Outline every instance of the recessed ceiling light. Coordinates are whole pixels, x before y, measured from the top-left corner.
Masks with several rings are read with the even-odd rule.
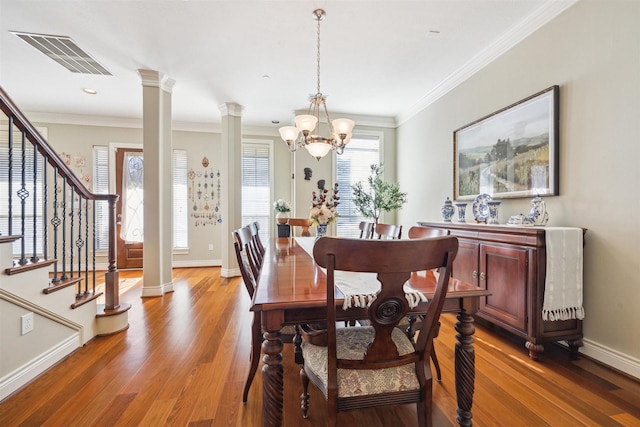
[[[441,34],[439,30],[429,30],[427,33],[427,38],[436,38],[440,37],[440,33]]]
[[[83,92],[93,95],[97,94],[97,91],[93,89],[89,88],[82,88]]]
[[[279,120],[272,120],[272,124],[275,124],[273,125],[278,124],[280,123]]]
[[[261,78],[266,79],[270,79],[270,75],[266,74],[265,74],[261,76],[263,77]]]

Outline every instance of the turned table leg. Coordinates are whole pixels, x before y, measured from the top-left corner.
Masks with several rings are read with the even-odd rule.
[[[475,371],[475,353],[472,345],[474,341],[472,337],[475,331],[474,321],[472,316],[468,314],[464,310],[457,315],[458,322],[456,322],[455,328],[458,333],[456,336],[457,342],[455,348],[455,382],[458,407],[457,412],[458,416],[457,421],[460,426],[468,427],[472,426],[472,415],[471,411],[474,391]]]
[[[282,425],[283,402],[283,375],[282,354],[283,346],[280,330],[265,332],[262,347],[265,354],[263,360],[265,364],[262,369],[263,375],[263,425],[266,427],[278,427]]]

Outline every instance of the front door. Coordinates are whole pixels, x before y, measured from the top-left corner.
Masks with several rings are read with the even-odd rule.
[[[116,151],[116,192],[120,196],[116,207],[117,217],[117,269],[138,268],[143,268],[143,157],[141,149],[119,148]]]

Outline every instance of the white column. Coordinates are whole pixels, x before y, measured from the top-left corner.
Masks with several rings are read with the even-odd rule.
[[[144,161],[144,233],[143,280],[142,297],[160,296],[173,290],[172,275],[172,150],[171,99],[174,80],[157,71],[139,69],[139,74],[142,80],[143,92],[143,139]]]
[[[243,226],[241,222],[241,192],[242,188],[241,173],[241,146],[242,142],[241,127],[241,117],[244,107],[235,103],[225,103],[218,106],[222,116],[222,133],[221,137],[222,147],[222,160],[221,175],[227,182],[222,188],[221,202],[222,208],[222,239],[221,243],[222,253],[222,260],[221,277],[227,277],[239,276],[240,273],[234,251],[232,231]]]

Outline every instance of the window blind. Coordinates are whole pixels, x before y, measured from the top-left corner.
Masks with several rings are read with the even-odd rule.
[[[354,135],[342,155],[336,156],[336,177],[340,190],[340,203],[337,209],[339,216],[336,227],[337,235],[343,237],[359,237],[359,223],[365,219],[357,210],[353,202],[353,196],[351,186],[360,181],[364,184],[364,189],[368,188],[368,178],[371,172],[370,165],[380,163],[380,137],[376,136]]]
[[[257,221],[260,226],[261,239],[265,239],[269,238],[270,230],[269,224],[271,212],[270,200],[271,196],[270,147],[269,143],[243,143],[242,150],[242,224],[245,225]]]
[[[174,150],[173,153],[173,248],[179,248],[181,249],[188,248],[188,222],[187,201],[188,197],[187,182],[187,152],[184,150]]]

